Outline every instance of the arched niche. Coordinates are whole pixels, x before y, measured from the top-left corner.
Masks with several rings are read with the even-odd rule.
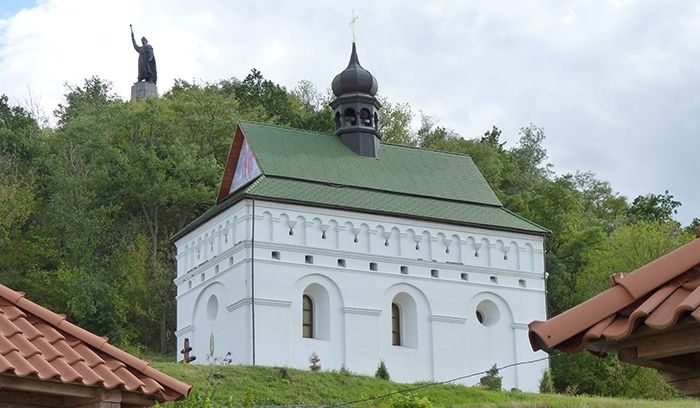
[[[302,337],[302,301],[304,295],[308,295],[314,300],[315,314],[314,322],[316,329],[314,338],[322,340],[335,341],[341,341],[344,316],[341,311],[344,305],[342,293],[336,282],[327,276],[315,273],[300,278],[294,285],[294,296],[292,300],[290,320],[292,336]]]
[[[273,220],[273,216],[269,211],[265,211],[262,215],[262,219],[259,225],[260,230],[259,235],[260,239],[265,240],[269,242],[274,242]]]

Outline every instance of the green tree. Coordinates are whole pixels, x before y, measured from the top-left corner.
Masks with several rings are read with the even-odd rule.
[[[499,375],[499,371],[495,363],[486,373],[486,375],[480,379],[481,384],[488,389],[494,391],[501,391],[502,387],[502,376]]]
[[[677,208],[681,206],[680,202],[675,200],[667,189],[663,194],[650,194],[637,196],[633,201],[631,206],[628,211],[628,216],[634,220],[647,221],[666,222],[671,221],[673,216],[677,213]]]
[[[409,103],[391,103],[387,98],[381,98],[380,101],[382,105],[378,113],[379,118],[378,127],[382,138],[382,142],[398,144],[410,146],[415,146],[417,142],[416,138],[411,128],[411,123],[413,118],[413,114]]]
[[[381,379],[386,380],[390,380],[390,375],[386,366],[383,360],[381,360],[375,372],[375,377]]]
[[[641,221],[620,227],[597,246],[587,248],[585,256],[587,261],[576,278],[576,292],[577,302],[585,300],[610,287],[610,275],[621,272],[630,272],[660,257],[693,239],[692,235],[682,230],[676,222],[657,222]]]
[[[85,79],[82,86],[76,85],[64,84],[68,91],[64,96],[66,100],[66,104],[59,104],[53,115],[58,118],[58,123],[59,127],[64,125],[71,119],[78,116],[89,116],[95,118],[107,107],[113,102],[120,100],[118,96],[113,92],[113,85],[110,81],[104,80],[96,76]]]

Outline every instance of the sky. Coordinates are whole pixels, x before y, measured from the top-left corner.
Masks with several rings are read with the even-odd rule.
[[[349,23],[353,7],[359,18],[356,29],[359,59],[379,81],[379,94],[393,102],[408,102],[417,116],[422,113],[467,138],[478,137],[494,125],[500,128],[508,147],[517,143],[519,128],[532,124],[544,128],[549,161],[558,174],[589,170],[631,199],[642,194],[669,192],[683,204],[676,218],[684,225],[700,215],[700,192],[696,160],[700,147],[700,2],[611,0],[412,1],[402,0],[339,2],[334,1],[210,0],[1,0],[0,5],[0,92],[8,95],[12,103],[28,106],[49,116],[63,99],[66,84],[78,85],[93,74],[113,82],[115,92],[126,100],[137,75],[137,54],[132,48],[128,24],[132,24],[137,39],[145,35],[154,49],[158,65],[158,89],[162,93],[172,86],[174,79],[202,82],[244,77],[255,67],[266,77],[292,90],[300,80],[309,80],[324,92],[336,74],[346,67],[352,39]]]

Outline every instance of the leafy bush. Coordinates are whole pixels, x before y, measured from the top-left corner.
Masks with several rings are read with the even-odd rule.
[[[539,385],[539,393],[552,393],[556,392],[550,369],[545,369]]]
[[[390,380],[390,375],[387,368],[385,364],[381,359],[377,369],[375,373],[375,377],[381,379],[386,380]]]
[[[277,373],[281,379],[289,380],[290,378],[288,370],[286,367],[279,367]]]
[[[409,393],[403,393],[397,395],[392,398],[391,404],[391,408],[433,408],[433,404],[428,398],[424,397],[419,397],[413,394]]]
[[[313,351],[309,358],[309,362],[310,364],[309,369],[314,372],[322,370],[321,369],[320,359],[319,356],[314,352]]]
[[[581,394],[663,400],[674,399],[680,394],[665,382],[659,373],[652,369],[642,367],[621,362],[615,355],[609,355],[604,358],[594,356],[589,353],[580,353],[572,355],[560,353],[555,353],[552,360],[552,375],[555,388],[568,394],[576,395]]]
[[[490,390],[499,391],[502,389],[502,377],[498,375],[499,371],[495,363],[490,370],[487,371],[487,375],[480,379],[480,383],[486,388]]]

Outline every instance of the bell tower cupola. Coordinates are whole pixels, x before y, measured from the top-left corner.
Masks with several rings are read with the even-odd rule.
[[[378,83],[371,73],[361,66],[358,59],[355,42],[353,41],[349,64],[345,70],[334,77],[332,84],[332,89],[336,99],[329,103],[334,112],[335,133],[345,145],[361,156],[378,158],[381,138],[378,128],[378,112],[381,105],[375,96],[378,89]]]

